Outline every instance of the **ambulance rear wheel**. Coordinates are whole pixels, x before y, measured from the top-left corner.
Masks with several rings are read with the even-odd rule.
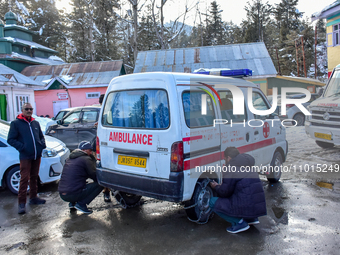
[[[329,143],[320,141],[316,141],[316,144],[322,148],[330,148],[334,147],[334,144],[333,143]]]
[[[210,207],[209,206],[210,198],[213,197],[213,192],[209,185],[207,185],[204,189],[204,182],[201,182],[197,183],[195,188],[194,193],[190,201],[185,202],[185,207],[191,207],[187,209],[186,208],[186,213],[189,219],[193,221],[197,221],[199,223],[203,223],[207,222],[212,215],[212,211]]]
[[[279,181],[281,177],[282,171],[281,167],[283,162],[282,156],[280,152],[278,151],[276,151],[273,157],[272,161],[270,165],[271,167],[269,175],[267,176],[267,180],[272,183],[275,183]]]
[[[119,192],[115,197],[118,202],[120,202],[121,198],[123,198],[127,206],[134,206],[138,204],[142,196],[140,196],[128,193],[123,192]]]

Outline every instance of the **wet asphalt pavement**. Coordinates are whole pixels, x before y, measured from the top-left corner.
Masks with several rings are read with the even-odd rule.
[[[260,224],[252,227],[246,232],[235,234],[226,233],[226,228],[230,225],[216,215],[208,224],[200,225],[188,221],[182,205],[143,197],[143,204],[135,208],[123,209],[115,201],[105,203],[101,194],[90,205],[95,212],[89,216],[78,212],[70,212],[68,205],[59,198],[56,183],[43,186],[40,190],[40,196],[48,200],[45,205],[26,206],[27,214],[17,215],[17,198],[6,190],[0,191],[0,254],[166,254],[339,254],[340,244],[340,216],[339,212],[340,192],[340,172],[312,172],[311,167],[308,172],[299,170],[283,173],[281,180],[278,184],[270,184],[262,177],[266,198],[268,215],[260,218]],[[311,166],[318,164],[336,165],[340,163],[340,147],[328,150],[317,147],[313,140],[303,137],[304,133],[299,131],[286,134],[290,149],[286,166],[293,165],[298,166],[307,164]],[[321,182],[331,185],[332,189],[320,187],[316,184]]]

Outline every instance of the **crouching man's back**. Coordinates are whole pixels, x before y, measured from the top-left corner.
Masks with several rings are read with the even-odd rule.
[[[69,202],[69,208],[71,209],[75,208],[80,211],[89,214],[93,212],[86,207],[102,190],[104,188],[97,183],[96,172],[96,160],[92,153],[92,147],[89,141],[84,141],[79,144],[78,149],[74,150],[66,161],[63,170],[58,189],[60,196],[64,201]],[[90,177],[94,182],[86,184],[86,181]]]
[[[218,196],[211,199],[210,206],[217,214],[232,224],[232,227],[226,229],[231,233],[237,233],[249,229],[249,225],[254,225],[259,223],[258,217],[266,215],[266,208],[265,195],[259,175],[253,168],[255,161],[251,155],[245,154],[240,154],[236,147],[229,147],[224,151],[225,164],[225,171],[223,174],[223,183],[220,185],[213,181],[210,185],[216,192]]]

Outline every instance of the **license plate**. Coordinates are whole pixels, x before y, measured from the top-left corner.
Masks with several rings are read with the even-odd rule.
[[[146,167],[146,163],[147,159],[146,158],[134,157],[118,155],[118,164],[121,165],[125,165],[129,166],[145,168]]]
[[[328,140],[332,140],[332,136],[329,134],[319,133],[315,132],[314,134],[316,138],[320,138]]]

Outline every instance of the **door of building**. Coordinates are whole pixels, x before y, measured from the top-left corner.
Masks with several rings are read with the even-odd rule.
[[[53,116],[56,116],[60,110],[62,110],[66,108],[69,108],[69,105],[68,100],[62,100],[58,101],[53,101]]]

